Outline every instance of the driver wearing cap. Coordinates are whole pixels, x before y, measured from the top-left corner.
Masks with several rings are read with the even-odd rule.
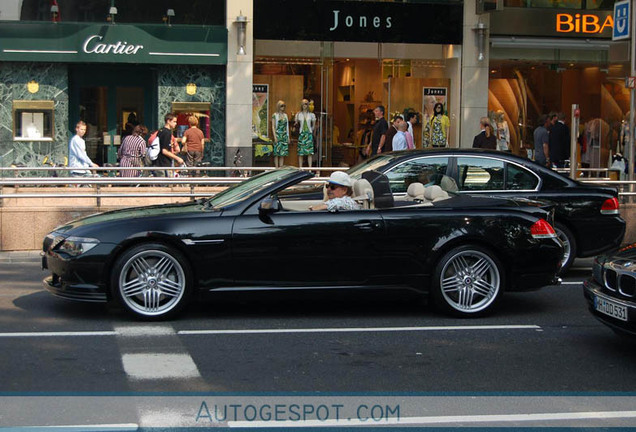
[[[327,210],[331,212],[335,212],[341,210],[356,210],[360,209],[360,205],[351,197],[353,193],[352,181],[349,175],[341,171],[336,171],[331,174],[326,186],[327,193],[329,198],[325,203],[310,207],[309,210]]]

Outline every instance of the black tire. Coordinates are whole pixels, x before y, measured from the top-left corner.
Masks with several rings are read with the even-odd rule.
[[[572,232],[564,225],[556,221],[554,228],[559,239],[563,243],[564,249],[564,255],[560,266],[559,275],[564,275],[569,269],[573,263],[577,253],[577,247],[576,240]]]
[[[180,252],[163,244],[155,243],[149,243],[136,246],[124,252],[115,263],[111,276],[111,287],[113,295],[128,313],[139,319],[150,321],[172,318],[182,311],[189,303],[192,291],[191,272],[186,260]]]
[[[504,273],[502,264],[493,253],[484,248],[474,245],[466,245],[452,249],[441,258],[436,267],[431,288],[431,295],[433,302],[437,308],[446,313],[460,317],[474,317],[481,316],[491,313],[496,307],[504,291]]]

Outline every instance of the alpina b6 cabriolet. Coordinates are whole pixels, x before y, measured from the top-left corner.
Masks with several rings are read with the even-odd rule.
[[[308,210],[323,200],[285,199],[282,192],[312,177],[311,172],[285,167],[257,175],[212,197],[192,202],[117,210],[83,218],[59,227],[45,237],[43,247],[43,267],[52,273],[42,283],[54,295],[68,299],[97,302],[116,301],[137,318],[155,320],[173,317],[201,295],[217,290],[263,290],[283,287],[288,289],[357,288],[411,289],[428,296],[443,311],[460,316],[477,316],[493,311],[505,291],[533,290],[555,282],[563,249],[551,225],[551,214],[541,205],[500,198],[477,197],[449,194],[437,186],[424,187],[421,183],[409,188],[412,193],[396,197],[381,191],[364,177],[353,183],[353,198],[360,203],[360,209],[334,212]],[[388,184],[382,174],[372,171],[374,185]],[[308,263],[319,263],[326,269],[318,271]]]

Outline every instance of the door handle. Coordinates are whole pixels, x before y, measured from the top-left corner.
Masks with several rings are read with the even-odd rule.
[[[369,221],[365,221],[363,222],[359,222],[353,225],[355,227],[363,231],[370,231],[376,228],[376,224],[373,223]]]

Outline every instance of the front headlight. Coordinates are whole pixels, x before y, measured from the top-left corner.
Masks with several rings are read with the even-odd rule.
[[[59,252],[65,253],[73,257],[78,256],[90,250],[99,244],[99,240],[92,238],[87,238],[71,236],[62,241],[57,247],[56,250]]]

